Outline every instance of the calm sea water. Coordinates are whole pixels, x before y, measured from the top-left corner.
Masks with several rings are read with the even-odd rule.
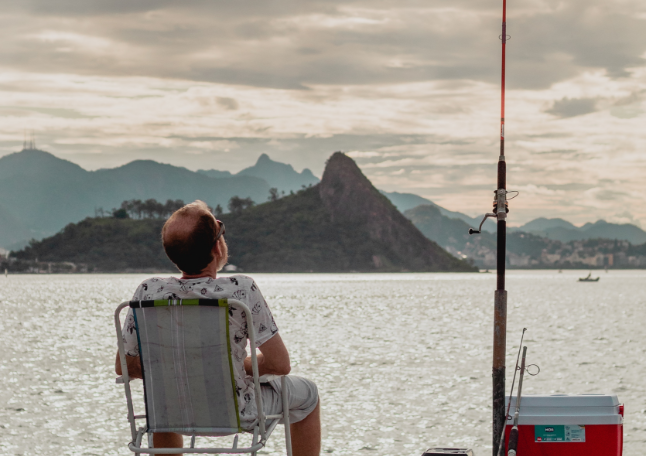
[[[479,456],[490,454],[490,416],[493,274],[259,274],[254,276],[272,309],[292,357],[293,373],[311,378],[319,385],[322,401],[324,455],[419,455],[430,446],[471,446]],[[115,335],[113,312],[119,302],[128,299],[144,275],[12,275],[0,278],[0,455],[127,455],[129,436],[123,387],[114,383]],[[646,445],[646,364],[644,360],[646,328],[646,271],[613,271],[601,274],[599,283],[576,283],[588,271],[511,271],[508,278],[509,306],[508,366],[513,364],[522,327],[527,327],[526,341],[530,362],[540,365],[541,375],[525,379],[526,393],[616,393],[626,405],[625,455],[641,455]],[[282,427],[271,439],[265,454],[283,454]]]

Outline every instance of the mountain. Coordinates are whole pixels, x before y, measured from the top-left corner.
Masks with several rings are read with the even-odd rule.
[[[495,267],[496,255],[496,235],[484,230],[481,234],[469,235],[467,230],[474,225],[457,218],[451,218],[443,215],[439,207],[428,205],[422,205],[405,211],[404,214],[428,239],[432,240],[458,258],[468,259],[480,268],[490,268]]]
[[[257,203],[267,201],[270,187],[275,187],[288,193],[320,182],[307,168],[299,174],[289,165],[273,161],[265,154],[261,155],[255,165],[233,175],[226,171],[202,170],[198,172],[149,160],[137,160],[117,168],[90,172],[69,161],[60,159],[44,151],[29,149],[0,158],[0,247],[16,250],[27,244],[30,239],[39,239],[52,235],[71,222],[79,221],[94,214],[99,207],[108,211],[129,199],[155,199],[159,201],[182,199],[187,202],[200,198],[212,206],[221,205],[225,210],[231,196],[249,197]],[[538,218],[518,228],[509,228],[510,233],[526,233],[565,243],[575,241],[601,238],[624,240],[636,245],[646,243],[646,232],[633,225],[608,223],[602,220],[577,227],[562,219]],[[421,209],[415,216],[415,224],[433,240],[457,255],[464,255],[464,248],[473,249],[484,241],[473,238],[465,239],[461,231],[463,227]],[[434,207],[442,217],[462,221],[470,227],[477,227],[481,219],[443,208],[429,200],[413,193],[382,192],[402,213],[421,207]],[[495,223],[489,218],[483,228],[495,233]],[[453,226],[444,236],[442,227]],[[430,228],[430,223],[440,223],[437,227]]]
[[[540,218],[512,230],[521,231],[563,242],[593,239],[606,239],[627,241],[634,245],[646,243],[646,232],[634,225],[630,224],[615,224],[600,220],[594,223],[587,223],[581,227],[577,227],[567,221],[560,219],[550,219]]]
[[[22,248],[25,244],[24,239],[25,233],[29,231],[27,227],[19,221],[7,210],[4,207],[0,206],[0,238],[4,239],[4,247],[9,250]]]
[[[448,210],[427,199],[415,194],[408,193],[390,192],[381,191],[402,213],[419,206],[431,206],[437,208],[441,214],[449,218],[462,220],[471,227],[477,228],[482,220],[482,216],[472,217],[462,213]],[[495,222],[488,218],[483,226],[483,230],[495,232],[496,228]]]
[[[366,240],[379,247],[372,250],[372,260],[375,266],[418,271],[474,270],[465,263],[448,254],[434,242],[430,241],[407,219],[397,209],[390,201],[377,190],[363,174],[352,159],[340,152],[336,152],[328,161],[319,188],[319,195],[330,216],[330,222],[334,225],[347,225],[351,228],[363,231],[367,236]]]
[[[237,174],[237,176],[252,176],[263,179],[272,187],[279,189],[277,190],[287,192],[300,190],[303,186],[307,187],[311,185],[316,185],[319,181],[308,168],[304,169],[301,173],[297,173],[291,165],[277,162],[270,159],[267,154],[262,154],[258,159],[255,165],[244,169]]]
[[[319,179],[306,167],[300,174],[290,165],[271,160],[268,155],[263,153],[258,159],[255,165],[244,169],[237,173],[236,176],[250,176],[262,179],[269,184],[270,187],[276,188],[281,192],[289,193],[318,183]],[[204,175],[217,178],[228,177],[232,175],[227,171],[221,171],[213,170],[199,170],[198,172]]]
[[[221,171],[213,169],[209,170],[198,170],[197,172],[212,178],[222,178],[230,177],[234,176],[228,171]]]
[[[0,160],[0,181],[10,178],[18,176],[23,179],[41,179],[49,175],[53,175],[61,179],[83,179],[88,173],[78,165],[66,160],[60,159],[47,152],[35,149],[28,149],[20,152],[4,156]]]
[[[97,208],[109,210],[120,205],[122,201],[130,199],[155,199],[160,201],[181,199],[187,202],[200,198],[212,206],[219,204],[225,209],[231,196],[248,197],[257,202],[267,201],[270,185],[261,178],[246,175],[223,178],[214,178],[182,168],[147,160],[137,160],[120,167],[89,172],[75,164],[39,150],[25,150],[20,152],[5,156],[0,159],[0,246],[19,245],[33,238],[39,239],[57,232],[69,223],[78,221],[94,214]]]
[[[230,262],[246,271],[279,272],[337,272],[456,271],[475,272],[476,268],[452,256],[424,236],[382,195],[372,185],[350,158],[337,152],[330,158],[320,183],[274,201],[255,206],[238,213],[223,214],[222,219],[228,228],[226,236],[230,254]],[[30,268],[37,257],[40,262],[71,262],[86,264],[89,271],[168,270],[169,264],[163,253],[159,239],[163,220],[138,220],[107,218],[92,218],[68,226],[53,237],[37,242],[15,254],[17,267]]]
[[[380,192],[388,198],[391,202],[399,211],[403,213],[408,210],[416,207],[422,205],[429,205],[439,207],[434,203],[432,201],[415,194],[409,193],[392,192],[388,192],[381,190]]]
[[[86,190],[92,183],[89,173],[77,165],[65,160],[59,159],[48,153],[37,150],[27,150],[0,158],[0,187],[1,203],[4,209],[5,216],[13,220],[14,228],[0,231],[0,245],[5,246],[21,241],[42,237],[54,233],[71,221],[79,220],[92,213],[94,208]]]
[[[564,229],[569,229],[576,230],[577,228],[576,226],[569,222],[560,218],[554,218],[550,219],[542,217],[533,220],[527,223],[516,229],[517,230],[527,232],[539,232],[557,228]]]
[[[599,238],[625,240],[634,244],[640,244],[646,242],[646,232],[637,226],[630,224],[619,224],[609,223],[603,220],[600,220],[594,223],[587,223],[579,229],[587,236],[583,239],[594,239]]]
[[[646,242],[636,246],[624,240],[603,239],[596,235],[588,239],[561,241],[522,231],[516,228],[507,233],[507,266],[514,268],[600,268],[604,267],[627,268],[646,268]],[[470,259],[476,265],[482,268],[494,268],[496,264],[496,234],[485,232],[475,235],[468,235],[469,225],[462,220],[445,217],[437,207],[426,205],[409,209],[404,213],[423,234],[457,257]],[[542,219],[524,226],[546,228],[550,230],[562,230],[569,223],[562,220],[552,220]],[[588,232],[595,230],[601,230],[609,224],[598,222],[594,224],[588,224],[578,230],[586,228]]]
[[[96,188],[101,188],[103,195],[96,205],[107,207],[116,207],[122,201],[135,198],[142,199],[152,198],[162,201],[169,199],[181,199],[187,202],[200,198],[212,206],[219,204],[225,208],[231,196],[249,197],[258,202],[266,201],[269,191],[269,185],[261,179],[249,176],[235,176],[227,178],[211,178],[199,173],[183,168],[148,160],[137,160],[117,168],[97,171],[93,173],[93,177],[96,182]]]
[[[439,207],[427,205],[422,205],[405,211],[404,214],[426,237],[432,240],[455,255],[461,256],[469,244],[496,250],[496,242],[495,235],[487,232],[484,232],[479,235],[468,235],[469,228],[473,226],[461,219],[448,217],[442,214]]]

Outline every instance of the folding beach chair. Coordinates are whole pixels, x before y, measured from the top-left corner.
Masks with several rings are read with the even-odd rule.
[[[161,454],[184,453],[250,453],[254,456],[264,445],[281,418],[284,422],[287,455],[291,456],[291,443],[289,425],[289,409],[285,377],[281,377],[283,396],[283,414],[264,416],[255,347],[255,336],[251,310],[243,303],[230,299],[187,299],[179,300],[134,301],[121,303],[114,312],[122,374],[117,383],[124,383],[132,441],[127,446],[135,453]],[[233,371],[229,333],[229,305],[243,309],[246,316],[251,352],[255,397],[258,415],[252,431],[245,431],[241,428]],[[145,415],[134,415],[128,371],[121,331],[120,312],[126,307],[130,307],[134,313],[144,385]],[[191,447],[154,449],[152,435],[156,432],[175,432],[191,436]],[[195,448],[195,436],[221,436],[235,435],[232,446],[223,448]],[[252,443],[247,447],[238,447],[238,434],[242,432],[253,432]],[[142,447],[143,434],[148,434],[148,447]],[[145,419],[147,424],[137,429],[136,420]]]

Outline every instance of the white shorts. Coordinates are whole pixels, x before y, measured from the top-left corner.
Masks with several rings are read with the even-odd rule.
[[[290,375],[285,377],[285,381],[289,396],[289,417],[290,423],[296,423],[306,418],[316,407],[319,399],[317,386],[311,381],[301,377]],[[261,384],[263,407],[265,415],[273,415],[283,413],[281,383],[281,379],[277,378]]]

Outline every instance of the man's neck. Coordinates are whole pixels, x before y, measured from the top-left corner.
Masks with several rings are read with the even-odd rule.
[[[219,261],[215,260],[211,263],[204,269],[200,272],[196,274],[189,274],[183,271],[182,270],[182,275],[181,279],[190,279],[207,278],[211,278],[216,279],[218,270],[218,262]]]
[[[202,272],[194,275],[183,273],[181,279],[188,279],[207,278],[213,278],[213,279],[217,278],[215,272],[204,271]]]
[[[206,266],[203,270],[196,274],[189,274],[183,271],[181,279],[211,278],[216,279],[217,277],[217,272],[222,268],[218,267],[221,265],[222,261],[218,254],[214,251],[214,258],[212,262]],[[226,260],[222,265],[226,264]]]

